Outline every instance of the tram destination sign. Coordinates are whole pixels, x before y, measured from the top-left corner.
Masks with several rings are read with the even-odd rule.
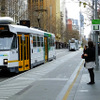
[[[92,30],[95,31],[100,31],[100,19],[96,19],[92,20]]]

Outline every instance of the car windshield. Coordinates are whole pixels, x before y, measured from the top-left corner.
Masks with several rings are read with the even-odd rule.
[[[12,33],[8,33],[6,32],[6,33],[0,33],[0,50],[9,50],[9,49],[12,49],[13,47],[17,47],[15,46],[15,42],[14,41],[17,40],[15,39],[15,34]],[[14,46],[12,47],[12,46]]]

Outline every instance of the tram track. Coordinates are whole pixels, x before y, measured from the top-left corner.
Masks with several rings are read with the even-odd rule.
[[[76,52],[78,51],[70,51],[67,49],[60,49],[62,50],[57,51],[59,50],[56,50],[57,54],[56,52],[56,58],[60,58],[64,56],[70,54],[68,53]]]
[[[1,71],[0,69],[0,82],[2,82],[8,79],[16,76],[20,74],[22,73],[15,74],[17,73],[13,73],[6,71]],[[60,50],[56,50],[56,57],[57,59],[69,54],[70,53],[72,53],[67,50],[69,49],[62,49]]]
[[[69,49],[62,49],[60,50],[56,50],[56,58],[59,58],[70,53],[68,50]]]
[[[38,90],[38,94],[41,94],[40,92],[42,88],[43,92],[44,93],[45,93],[45,88],[46,90],[48,89],[52,94],[52,92],[51,88],[48,87],[53,86],[54,86],[54,87],[59,89],[60,90],[62,88],[61,86],[62,83],[62,86],[66,83],[67,80],[68,82],[69,77],[67,77],[71,75],[71,72],[73,72],[76,67],[76,66],[78,62],[77,63],[75,62],[75,64],[71,63],[72,68],[71,66],[70,68],[70,62],[72,58],[72,60],[74,59],[76,61],[81,59],[80,58],[76,60],[76,59],[73,58],[76,56],[81,54],[77,54],[81,51],[69,52],[65,51],[67,50],[62,50],[62,52],[57,51],[58,55],[57,53],[57,59],[52,61],[39,66],[35,68],[17,75],[13,74],[14,73],[10,74],[9,73],[4,76],[1,75],[0,77],[2,82],[0,82],[0,91],[1,89],[0,96],[1,94],[0,99],[5,100],[7,99],[5,98],[10,98],[7,100],[16,100],[15,99],[17,96],[20,97],[21,97],[21,95],[25,93],[27,89],[29,90],[34,87],[35,86],[36,89],[32,89],[35,90],[36,90],[34,94],[31,95],[34,95]],[[57,91],[55,91],[55,95],[52,98],[56,98],[56,96],[58,93]],[[68,66],[62,66],[67,64],[68,62]],[[52,97],[48,94],[47,95],[49,95],[48,99],[50,96],[50,98]],[[5,78],[3,82],[3,80],[2,77]],[[13,99],[13,96],[15,96],[15,98]],[[37,99],[37,100],[41,100],[39,99],[41,98]],[[34,86],[33,87],[33,82],[34,84]],[[45,97],[45,95],[46,94],[42,94],[44,95]],[[60,56],[61,54],[62,56],[62,57]],[[58,84],[55,83],[60,83]],[[53,99],[49,99],[52,100],[53,100]],[[72,69],[73,71],[71,71]],[[67,72],[68,70],[68,74]],[[61,87],[60,89],[59,87]],[[41,96],[43,96],[41,95],[39,95]],[[27,98],[26,100],[28,100]],[[46,100],[45,98],[44,100]],[[41,87],[38,87],[39,86]],[[48,91],[47,92],[48,93]]]
[[[19,74],[8,72],[10,71],[1,71],[0,69],[0,82],[4,81],[5,80],[15,76]]]

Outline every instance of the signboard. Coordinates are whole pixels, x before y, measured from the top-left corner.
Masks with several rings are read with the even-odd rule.
[[[30,21],[28,20],[20,20],[20,25],[24,25],[25,26],[30,27]]]
[[[0,25],[0,31],[9,31],[9,30],[8,26],[4,25]]]
[[[100,19],[94,19],[93,21],[92,19],[92,24],[100,24]]]
[[[92,20],[92,30],[95,31],[100,31],[100,19],[96,19]]]

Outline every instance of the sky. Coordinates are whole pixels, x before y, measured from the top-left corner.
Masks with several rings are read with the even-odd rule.
[[[68,14],[68,18],[78,19],[79,21],[79,13],[80,11],[83,12],[87,9],[85,8],[81,5],[81,7],[79,7],[79,2],[78,2],[74,0],[70,1],[72,0],[66,0],[66,6]],[[84,29],[85,27],[84,32],[84,34],[87,38],[91,30],[91,26],[84,25]],[[85,19],[87,19],[87,15],[83,13]],[[84,23],[88,23],[87,24],[89,23],[88,20]],[[74,1],[76,2],[73,2]]]
[[[73,18],[76,19],[74,18],[79,19],[79,11],[80,9],[78,3],[68,2],[66,2],[66,6],[68,13],[68,18]]]

